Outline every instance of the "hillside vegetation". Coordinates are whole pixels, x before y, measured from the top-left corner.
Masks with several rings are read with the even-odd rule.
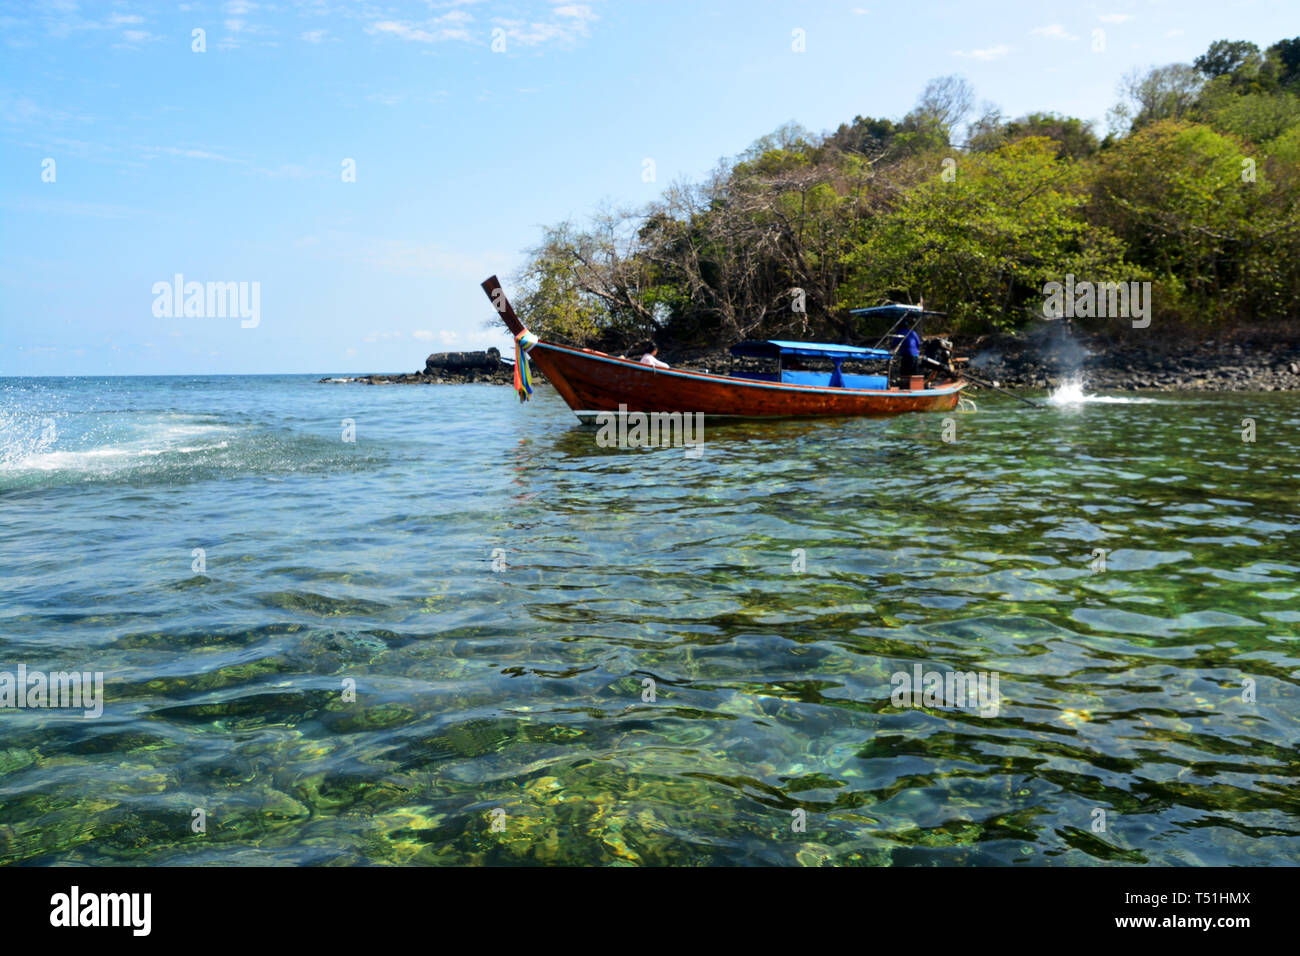
[[[973,115],[974,92],[959,76],[931,80],[912,111],[898,121],[861,116],[819,136],[791,123],[763,138],[701,182],[675,183],[644,209],[606,211],[584,223],[562,223],[547,229],[516,281],[520,311],[535,332],[559,341],[621,350],[647,340],[695,346],[774,336],[853,341],[866,334],[847,313],[850,308],[890,301],[919,302],[950,314],[953,329],[971,332],[1015,329],[1043,316],[1044,284],[1053,281],[1150,282],[1153,318],[1211,327],[1300,317],[1300,43],[1300,36],[1262,50],[1247,42],[1217,41],[1191,64],[1174,64],[1127,76],[1104,139],[1087,121],[1047,112],[1007,119],[992,107]]]

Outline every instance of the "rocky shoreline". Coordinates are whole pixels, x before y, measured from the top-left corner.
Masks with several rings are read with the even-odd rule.
[[[512,384],[514,368],[513,363],[503,362],[496,347],[485,351],[438,353],[429,355],[424,368],[413,373],[375,374],[360,376],[327,377],[319,379],[317,383],[382,385],[399,384]]]
[[[481,372],[477,371],[452,372],[430,375],[422,371],[414,373],[373,374],[358,376],[329,377],[318,379],[318,383],[329,384],[400,385],[408,384],[421,385],[450,384],[481,384],[510,385],[513,379],[513,366],[503,364],[503,370]],[[533,372],[535,380],[540,377],[534,368]]]
[[[1014,337],[1000,336],[959,343],[958,354],[969,355],[971,372],[1013,387],[1053,388],[1071,380],[1083,381],[1090,390],[1223,391],[1276,391],[1300,389],[1300,342],[1268,340],[1248,335],[1232,340],[1209,337],[1191,339],[1184,335],[1171,335],[1165,338],[1132,335],[1121,339],[1090,338],[1049,329],[1036,335]]]
[[[1047,389],[1072,381],[1081,381],[1089,390],[1224,391],[1269,391],[1300,390],[1300,340],[1271,341],[1244,334],[1231,341],[1210,337],[1191,340],[1184,334],[1160,338],[1148,336],[1113,339],[1082,335],[1062,323],[1051,323],[1024,335],[996,335],[954,340],[956,354],[969,356],[971,372],[1002,386]],[[391,384],[512,384],[514,364],[502,361],[496,348],[484,352],[440,353],[427,357],[425,369],[409,374],[378,374],[320,379],[320,383]],[[663,350],[660,356],[674,366],[725,373],[731,360],[726,348]],[[534,379],[545,382],[534,366]]]

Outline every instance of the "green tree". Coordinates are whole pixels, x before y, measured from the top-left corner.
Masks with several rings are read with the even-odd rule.
[[[1278,65],[1278,81],[1282,86],[1292,88],[1300,87],[1300,37],[1279,41],[1268,48],[1267,52],[1268,58]]]
[[[1146,73],[1129,72],[1120,83],[1121,101],[1111,111],[1112,127],[1135,131],[1149,124],[1168,119],[1181,119],[1190,117],[1195,113],[1205,78],[1201,72],[1189,65],[1176,63],[1152,69]]]
[[[1259,47],[1249,41],[1237,41],[1217,40],[1212,43],[1205,54],[1199,56],[1192,62],[1198,70],[1210,78],[1231,74],[1250,61],[1258,59],[1260,55]]]
[[[1298,210],[1295,177],[1269,175],[1269,168],[1240,141],[1199,124],[1168,121],[1141,130],[1103,154],[1092,182],[1091,214],[1095,223],[1122,238],[1132,260],[1148,268],[1162,284],[1158,306],[1201,318],[1235,318],[1296,312]]]
[[[842,291],[843,305],[867,304],[902,296],[948,312],[960,325],[973,328],[1009,326],[1041,311],[1043,285],[1070,273],[1096,281],[1116,281],[1137,278],[1123,259],[1121,246],[1111,234],[1088,223],[1082,212],[1087,199],[1079,165],[1056,159],[1057,144],[1044,137],[1031,136],[984,155],[972,155],[943,168],[936,163],[932,177],[908,193],[890,213],[865,223],[861,244],[847,256],[848,275]]]
[[[1239,92],[1223,82],[1227,77],[1221,77],[1210,83],[1201,98],[1202,111],[1210,124],[1220,131],[1234,134],[1252,143],[1264,143],[1276,138],[1300,123],[1300,96],[1286,90]]]
[[[826,144],[846,152],[854,152],[873,158],[884,154],[893,144],[899,129],[891,120],[860,116],[856,116],[850,124],[841,124],[834,133],[827,137]]]
[[[1009,143],[1031,137],[1047,137],[1057,144],[1057,157],[1069,159],[1083,159],[1093,155],[1099,150],[1099,142],[1090,122],[1047,112],[1034,112],[1015,120],[1003,122],[988,116],[981,120],[968,145],[977,152],[990,152]]]

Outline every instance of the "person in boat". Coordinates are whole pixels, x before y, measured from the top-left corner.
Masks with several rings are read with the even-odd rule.
[[[657,368],[669,368],[668,363],[662,361],[657,358],[658,346],[651,342],[640,360],[642,364],[648,365]]]
[[[922,374],[922,364],[920,360],[921,339],[916,329],[912,328],[907,331],[903,338],[899,349],[900,373],[905,383],[911,375]]]

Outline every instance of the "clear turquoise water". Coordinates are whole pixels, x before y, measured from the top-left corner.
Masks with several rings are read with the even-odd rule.
[[[705,451],[601,449],[549,389],[521,408],[508,388],[324,386],[307,377],[0,380],[0,669],[103,670],[107,701],[101,719],[50,710],[0,709],[0,861],[11,863],[395,863],[1294,864],[1300,857],[1300,601],[1297,497],[1300,397],[1280,394],[1154,395],[1145,401],[1031,409],[985,395],[975,415],[956,415],[957,441],[941,441],[942,417],[710,426]],[[890,676],[919,662],[926,670],[986,670],[1000,674],[1000,713],[892,705]],[[1241,442],[1242,418],[1255,419],[1258,441]],[[342,419],[356,420],[356,443],[341,441]],[[206,575],[192,571],[193,548],[206,550]],[[1105,571],[1093,571],[1093,548],[1107,549]],[[194,808],[206,813],[206,833],[191,830]],[[644,678],[656,681],[656,700],[642,701]]]

